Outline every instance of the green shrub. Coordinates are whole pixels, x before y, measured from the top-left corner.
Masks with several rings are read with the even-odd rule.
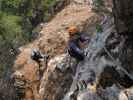
[[[13,61],[15,59],[11,56],[10,56],[8,51],[9,51],[11,47],[14,47],[16,49],[20,46],[26,44],[24,43],[28,43],[31,39],[32,41],[32,32],[34,32],[35,27],[41,22],[47,21],[51,19],[51,16],[49,12],[49,7],[51,7],[52,6],[60,0],[0,0],[0,42],[0,48],[3,48],[4,46],[4,49],[0,49],[0,52],[2,52],[2,55],[0,55],[2,59],[1,59],[0,60],[1,64],[0,67],[0,71],[2,71],[6,66],[10,67],[12,66],[11,64]],[[5,61],[6,58],[7,60],[11,60],[9,62]],[[36,25],[33,25],[35,21]],[[37,13],[41,13],[39,14],[37,16]],[[7,57],[8,55],[9,57]],[[4,58],[5,58],[4,60],[3,59]],[[36,16],[38,17],[35,17]],[[5,52],[6,51],[8,52]]]
[[[3,38],[5,41],[13,43],[14,42],[15,44],[15,41],[20,41],[21,39],[21,42],[23,38],[24,38],[22,34],[21,23],[22,19],[21,21],[21,17],[13,15],[3,14],[2,18],[1,16],[0,25],[0,29],[2,29],[2,32],[1,30],[0,34]]]
[[[94,3],[93,3],[95,7],[99,8],[100,7],[104,6],[104,0],[94,0]]]

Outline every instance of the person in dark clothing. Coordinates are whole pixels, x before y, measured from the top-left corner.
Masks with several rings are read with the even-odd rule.
[[[80,34],[75,26],[71,27],[68,29],[68,30],[70,38],[68,45],[68,52],[70,55],[71,56],[75,58],[79,61],[80,61],[84,60],[85,54],[84,56],[84,51],[83,50],[86,43],[87,41],[88,43],[89,38],[85,37],[85,36]]]
[[[68,45],[69,45],[68,51],[70,55],[71,56],[79,60],[83,60],[84,58],[84,54],[83,50],[80,49],[79,45],[77,40],[70,40]]]

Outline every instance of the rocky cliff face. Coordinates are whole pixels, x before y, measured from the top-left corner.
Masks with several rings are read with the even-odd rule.
[[[115,33],[115,30],[112,22],[111,20],[113,19],[107,19],[107,23],[106,21],[103,26],[105,28],[103,33],[100,34],[100,37],[89,44],[89,46],[86,51],[88,52],[88,54],[85,61],[79,63],[77,67],[76,74],[73,80],[70,90],[65,97],[64,100],[129,100],[127,99],[132,100],[132,98],[131,94],[132,88],[129,88],[132,86],[133,82],[132,76],[126,69],[122,63],[121,59],[120,61],[122,55],[121,52],[122,48],[125,44],[124,43],[124,38],[123,38]],[[128,63],[126,62],[124,61],[124,63]],[[106,29],[105,27],[106,25]]]
[[[40,92],[38,91],[44,91],[44,93],[41,92],[41,94],[46,95],[46,100],[58,99],[62,98],[65,93],[68,91],[68,87],[69,87],[72,81],[72,77],[71,74],[74,74],[68,71],[66,74],[59,73],[55,71],[53,65],[50,64],[49,63],[47,67],[43,62],[40,64],[30,59],[32,49],[34,48],[38,48],[41,52],[49,55],[50,57],[49,60],[51,61],[50,59],[55,59],[52,57],[55,57],[59,55],[64,54],[66,50],[68,39],[68,32],[67,34],[66,29],[69,25],[73,25],[74,24],[78,26],[81,31],[82,31],[85,26],[87,32],[90,28],[90,32],[92,32],[96,29],[94,27],[90,27],[89,29],[89,26],[93,25],[101,19],[101,17],[93,12],[91,10],[88,5],[79,4],[72,2],[72,3],[64,8],[64,10],[63,10],[55,16],[55,18],[45,25],[40,34],[37,40],[36,40],[32,43],[20,48],[21,53],[18,56],[15,62],[14,66],[14,70],[21,73],[25,81],[25,94],[30,95],[23,98],[27,98],[26,100],[30,97],[34,98],[36,100],[41,100],[41,98],[39,98],[44,96],[40,96]],[[44,74],[44,76],[40,76],[39,71],[40,71],[40,67],[42,67],[46,70],[43,70]],[[60,85],[61,80],[64,80],[64,82],[62,82],[63,85],[61,88]],[[70,79],[71,80],[67,86],[66,83],[67,85],[66,81]],[[60,97],[55,97],[60,93],[64,94],[59,96]],[[55,82],[52,81],[56,80],[57,82],[55,86],[54,85]],[[60,90],[56,93],[55,93],[58,88]],[[63,87],[66,87],[66,90],[62,90],[64,89]],[[14,76],[18,76],[16,73]],[[66,78],[64,77],[68,75],[68,77]],[[46,81],[40,81],[42,80],[48,80]],[[42,87],[46,89],[42,90]],[[61,59],[57,60],[60,61],[60,60]],[[56,64],[55,61],[54,64]],[[52,84],[53,88],[51,86]],[[50,75],[53,74],[52,76]],[[21,76],[20,79],[21,81]],[[29,92],[30,90],[30,94]]]
[[[128,64],[128,62],[123,59],[125,56],[123,58],[125,43],[126,39],[122,36],[117,34],[114,27],[114,23],[113,18],[108,16],[105,17],[101,16],[107,14],[97,14],[92,11],[90,6],[83,0],[74,0],[59,13],[55,17],[55,18],[45,25],[40,33],[40,37],[32,43],[20,48],[21,52],[17,58],[15,62],[14,67],[15,72],[13,77],[19,77],[20,81],[25,82],[24,89],[24,100],[128,100],[132,100],[132,88],[129,88],[133,85],[133,80],[132,75],[130,71],[130,67],[127,68],[124,64]],[[85,49],[86,55],[85,60],[81,62],[77,62],[66,53],[64,52],[67,46],[68,38],[69,38],[66,29],[69,25],[73,25],[73,24],[78,26],[80,30],[86,33],[92,37],[92,41],[87,45],[89,46]],[[38,63],[30,59],[31,51],[33,48],[37,48],[43,53],[50,55],[48,60],[48,64],[43,63],[45,62]],[[95,25],[101,21],[103,21],[102,24],[103,32],[99,34],[91,34],[95,32]],[[43,67],[43,74],[39,75],[40,67]]]

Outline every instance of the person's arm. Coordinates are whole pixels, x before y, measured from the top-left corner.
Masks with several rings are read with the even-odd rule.
[[[76,53],[81,56],[84,57],[84,53],[83,50],[82,50],[79,48],[74,44],[72,44],[71,47],[75,52]]]

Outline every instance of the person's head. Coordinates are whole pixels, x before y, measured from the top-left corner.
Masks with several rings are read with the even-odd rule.
[[[81,35],[79,39],[79,44],[81,48],[85,48],[90,41],[90,38],[86,36],[82,35]]]
[[[89,42],[90,40],[90,38],[89,37],[85,35],[81,35],[79,39],[80,42]]]
[[[68,31],[69,35],[70,38],[74,36],[75,36],[78,31],[78,28],[75,26],[70,26],[67,31]]]

